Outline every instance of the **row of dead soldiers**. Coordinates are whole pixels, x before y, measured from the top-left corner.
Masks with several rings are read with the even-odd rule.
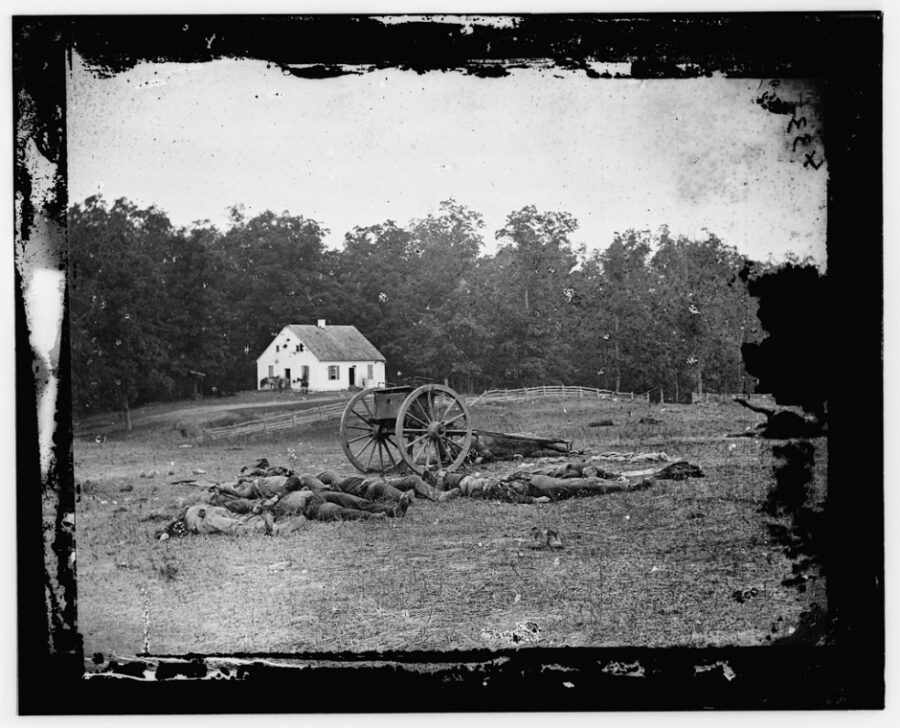
[[[361,520],[403,517],[416,495],[432,500],[440,500],[442,495],[418,475],[390,479],[355,476],[343,477],[329,471],[317,475],[298,475],[281,468],[272,468],[262,475],[254,471],[242,474],[237,483],[212,485],[190,500],[175,519],[155,534],[161,539],[188,533],[264,533],[275,535],[297,531],[309,520],[328,521]]]
[[[270,534],[290,533],[299,529],[309,520],[327,521],[381,519],[389,517],[403,517],[415,496],[440,502],[459,497],[480,498],[518,503],[544,503],[562,499],[645,489],[657,480],[681,480],[692,477],[703,477],[702,469],[680,460],[638,480],[631,480],[585,462],[569,462],[552,467],[516,471],[503,477],[488,477],[443,471],[425,472],[425,478],[415,475],[389,479],[356,476],[342,477],[329,470],[318,475],[297,475],[283,468],[255,468],[245,472],[236,484],[212,486],[156,535],[161,538],[188,533],[231,533],[260,532]]]

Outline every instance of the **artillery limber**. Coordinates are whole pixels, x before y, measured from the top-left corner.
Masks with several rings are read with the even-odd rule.
[[[462,398],[448,386],[427,384],[416,388],[408,386],[383,388],[370,388],[357,393],[349,402],[341,418],[340,433],[343,450],[350,462],[361,472],[398,473],[408,470],[419,473],[436,468],[453,471],[465,462],[472,440],[472,425],[469,410]]]

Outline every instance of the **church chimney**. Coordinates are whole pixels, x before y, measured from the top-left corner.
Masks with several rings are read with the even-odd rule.
[[[321,329],[325,329],[326,327],[326,320],[324,319],[318,319],[317,322],[317,327]]]

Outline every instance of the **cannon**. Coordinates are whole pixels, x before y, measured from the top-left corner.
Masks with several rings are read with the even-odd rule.
[[[463,465],[469,452],[473,434],[470,412],[464,400],[449,387],[437,384],[426,384],[418,387],[404,386],[366,389],[359,392],[349,401],[342,415],[340,429],[342,449],[350,462],[362,473],[399,473],[410,471],[420,474],[427,470],[437,468],[451,471]]]

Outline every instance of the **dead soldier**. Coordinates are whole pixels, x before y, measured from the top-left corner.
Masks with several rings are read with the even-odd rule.
[[[557,478],[549,476],[522,472],[503,477],[480,477],[454,473],[445,473],[439,476],[442,487],[446,488],[446,499],[459,496],[477,498],[503,500],[516,503],[544,503],[568,498],[607,494],[629,490],[642,490],[653,483],[648,479],[633,483],[606,480],[596,477],[568,478]]]
[[[411,475],[403,477],[390,479],[376,478],[366,478],[358,476],[339,476],[331,470],[318,474],[318,479],[325,484],[330,485],[333,489],[373,501],[400,501],[405,493],[409,493],[408,499],[412,498],[414,493],[430,500],[437,501],[441,496],[441,492],[430,485],[418,475]]]
[[[217,486],[219,492],[226,495],[250,500],[263,499],[279,496],[291,491],[302,489],[305,485],[311,488],[315,487],[308,479],[312,476],[297,476],[292,474],[288,476],[283,475],[258,477],[242,482]]]
[[[336,491],[322,490],[317,493],[305,490],[293,491],[282,496],[265,501],[260,505],[270,510],[277,519],[287,515],[304,514],[312,518],[308,513],[309,508],[317,508],[315,520],[339,520],[330,515],[339,516],[345,515],[343,511],[337,511],[328,508],[322,509],[319,501],[311,496],[315,495],[320,500],[346,510],[354,510],[383,515],[387,517],[404,517],[409,505],[409,498],[392,504],[377,503],[349,494]],[[358,518],[350,515],[349,519]],[[329,516],[323,519],[322,515]],[[340,518],[341,521],[349,518]]]
[[[338,503],[325,500],[325,490],[320,495],[307,490],[289,492],[283,497],[264,504],[263,508],[282,514],[294,513],[303,515],[306,519],[322,521],[357,520],[383,519],[387,517],[388,510],[392,511],[391,516],[404,515],[408,504],[394,506],[394,508],[375,511],[343,506]],[[392,510],[399,507],[400,511]]]
[[[293,532],[305,527],[307,519],[300,515],[276,523],[271,513],[264,511],[237,517],[223,507],[204,505],[194,505],[183,510],[176,518],[155,534],[159,540],[166,540],[172,536],[182,536],[189,533],[198,534],[214,534],[235,535],[256,534],[281,535]]]
[[[291,475],[293,471],[282,466],[271,466],[267,458],[261,458],[252,466],[245,466],[241,468],[241,474],[240,479],[244,479],[254,477],[260,477],[282,475]]]

